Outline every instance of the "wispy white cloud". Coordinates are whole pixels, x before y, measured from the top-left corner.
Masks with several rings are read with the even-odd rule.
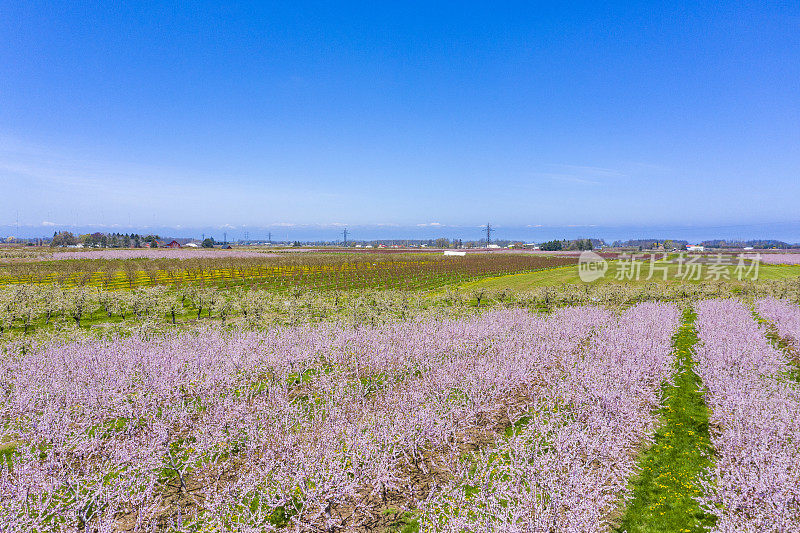
[[[625,176],[625,173],[617,169],[607,168],[596,166],[579,165],[569,164],[553,164],[552,167],[557,169],[561,169],[565,172],[577,175],[590,175],[595,176],[618,177]]]
[[[532,173],[535,177],[568,183],[572,183],[582,185],[600,185],[618,179],[626,177],[628,174],[622,170],[597,166],[566,164],[548,164],[540,171]]]
[[[601,180],[583,178],[571,175],[559,174],[541,174],[541,177],[547,178],[553,180],[565,182],[572,183],[587,185],[601,185]]]

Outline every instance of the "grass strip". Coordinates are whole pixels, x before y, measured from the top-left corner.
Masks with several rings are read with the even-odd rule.
[[[684,311],[682,324],[673,340],[676,370],[674,384],[664,384],[662,391],[663,403],[659,413],[662,422],[656,432],[654,445],[645,452],[640,460],[640,472],[632,481],[633,496],[626,509],[617,532],[636,533],[666,532],[673,533],[703,533],[714,525],[716,518],[702,511],[695,498],[703,492],[699,481],[712,463],[714,453],[708,429],[709,417],[699,378],[693,370],[694,347],[698,340],[694,324],[696,315],[690,307]]]

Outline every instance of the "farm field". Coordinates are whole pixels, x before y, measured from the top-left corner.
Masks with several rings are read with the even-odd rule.
[[[179,259],[166,259],[157,255],[155,259],[115,259],[114,254],[123,254],[124,250],[113,252],[105,259],[82,259],[30,262],[0,265],[0,286],[31,283],[76,287],[99,288],[107,290],[163,285],[200,284],[204,286],[254,285],[277,291],[300,287],[318,290],[364,288],[397,289],[427,289],[488,276],[545,269],[576,263],[578,257],[522,254],[472,254],[467,257],[450,258],[429,254],[323,254],[310,252],[302,254],[259,254],[255,252],[243,252],[244,256],[229,255],[221,251],[206,254],[197,251],[187,252]]]
[[[0,533],[800,533],[800,120],[798,91],[800,2],[626,3],[250,2],[154,3],[6,2],[1,10],[3,77],[0,137]]]
[[[281,290],[259,283],[198,281],[112,288],[86,283],[16,283],[0,287],[0,519],[9,531],[373,531],[378,532],[460,531],[793,531],[800,518],[800,450],[791,444],[800,438],[798,380],[800,376],[800,280],[793,266],[761,265],[766,279],[741,283],[728,280],[655,283],[628,282],[581,283],[572,257],[571,264],[465,284],[451,270],[443,281],[399,288],[323,288],[298,277]],[[348,260],[306,254],[291,265],[352,265]],[[97,259],[78,262],[85,272],[109,272],[120,264]],[[497,282],[539,276],[539,283],[508,285]],[[532,265],[528,257],[518,258],[494,268]]]
[[[461,286],[468,289],[483,288],[495,290],[508,289],[520,291],[529,290],[541,287],[554,287],[566,284],[581,284],[577,264],[538,272],[522,273],[491,277],[465,283]],[[648,268],[646,264],[642,269],[642,274],[639,279],[624,279],[618,280],[614,278],[615,273],[613,269],[606,278],[591,283],[596,284],[609,284],[620,283],[628,285],[644,285],[650,283],[678,284],[685,283],[701,283],[710,281],[703,274],[700,279],[684,278],[679,274],[678,265],[672,264],[664,264],[667,268],[667,279],[664,281],[662,272],[655,273],[652,279],[648,280]],[[792,279],[800,277],[800,266],[793,264],[761,264],[759,268],[758,279],[762,281]],[[736,284],[735,274],[732,280],[725,280]]]

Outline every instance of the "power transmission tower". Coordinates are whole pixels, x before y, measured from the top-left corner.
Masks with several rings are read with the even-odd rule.
[[[493,229],[490,224],[490,223],[487,222],[486,228],[486,232],[487,248],[491,242],[491,233]]]
[[[224,244],[227,245],[227,234],[228,233],[224,232]]]
[[[348,231],[346,227],[345,227],[343,231],[343,246],[346,247],[347,245],[347,239]]]
[[[271,232],[268,232],[268,243],[271,244],[272,244]]]

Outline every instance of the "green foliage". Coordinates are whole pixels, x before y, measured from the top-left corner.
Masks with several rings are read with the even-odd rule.
[[[87,435],[91,437],[99,437],[104,439],[112,437],[113,435],[124,431],[130,428],[142,428],[146,423],[145,418],[131,419],[124,417],[118,417],[92,427],[87,430]]]
[[[309,368],[300,373],[291,373],[287,375],[286,380],[287,385],[290,387],[298,386],[311,380],[322,372],[319,368]]]
[[[190,436],[188,437],[180,437],[168,443],[166,447],[166,451],[162,460],[162,466],[158,469],[159,477],[159,482],[164,483],[174,480],[178,480],[181,490],[185,491],[186,489],[184,474],[190,471],[196,466],[193,460],[195,452],[193,445],[196,441],[196,437]]]
[[[259,380],[248,383],[246,386],[235,389],[232,395],[236,398],[243,396],[249,400],[269,390],[271,384],[271,380],[263,379],[264,380]]]
[[[231,530],[238,530],[236,524],[245,521],[242,517],[262,517],[262,525],[269,525],[279,528],[284,528],[290,525],[292,517],[298,514],[303,509],[302,492],[299,488],[295,488],[288,498],[282,498],[284,502],[276,505],[276,499],[268,489],[264,488],[251,491],[243,495],[238,503],[232,508],[226,522],[230,522]]]
[[[421,527],[420,520],[417,514],[410,511],[406,511],[399,516],[389,524],[389,533],[418,533]],[[393,513],[397,511],[393,509],[385,510],[384,514]]]
[[[71,232],[65,231],[54,234],[50,245],[53,247],[62,246],[69,246],[76,245],[78,241],[76,237]]]
[[[553,240],[541,244],[540,249],[544,251],[558,251],[562,250],[562,242],[558,240]]]
[[[8,442],[0,444],[0,463],[4,464],[10,470],[13,465],[13,459],[16,453],[18,447],[20,443],[15,441],[13,442]]]
[[[375,393],[385,386],[387,382],[387,376],[384,372],[371,376],[364,376],[359,379],[363,391],[363,395],[367,396]]]
[[[529,423],[533,417],[527,415],[520,418],[510,426],[504,430],[504,436],[507,438],[511,438],[519,435],[524,431],[526,427]]]

